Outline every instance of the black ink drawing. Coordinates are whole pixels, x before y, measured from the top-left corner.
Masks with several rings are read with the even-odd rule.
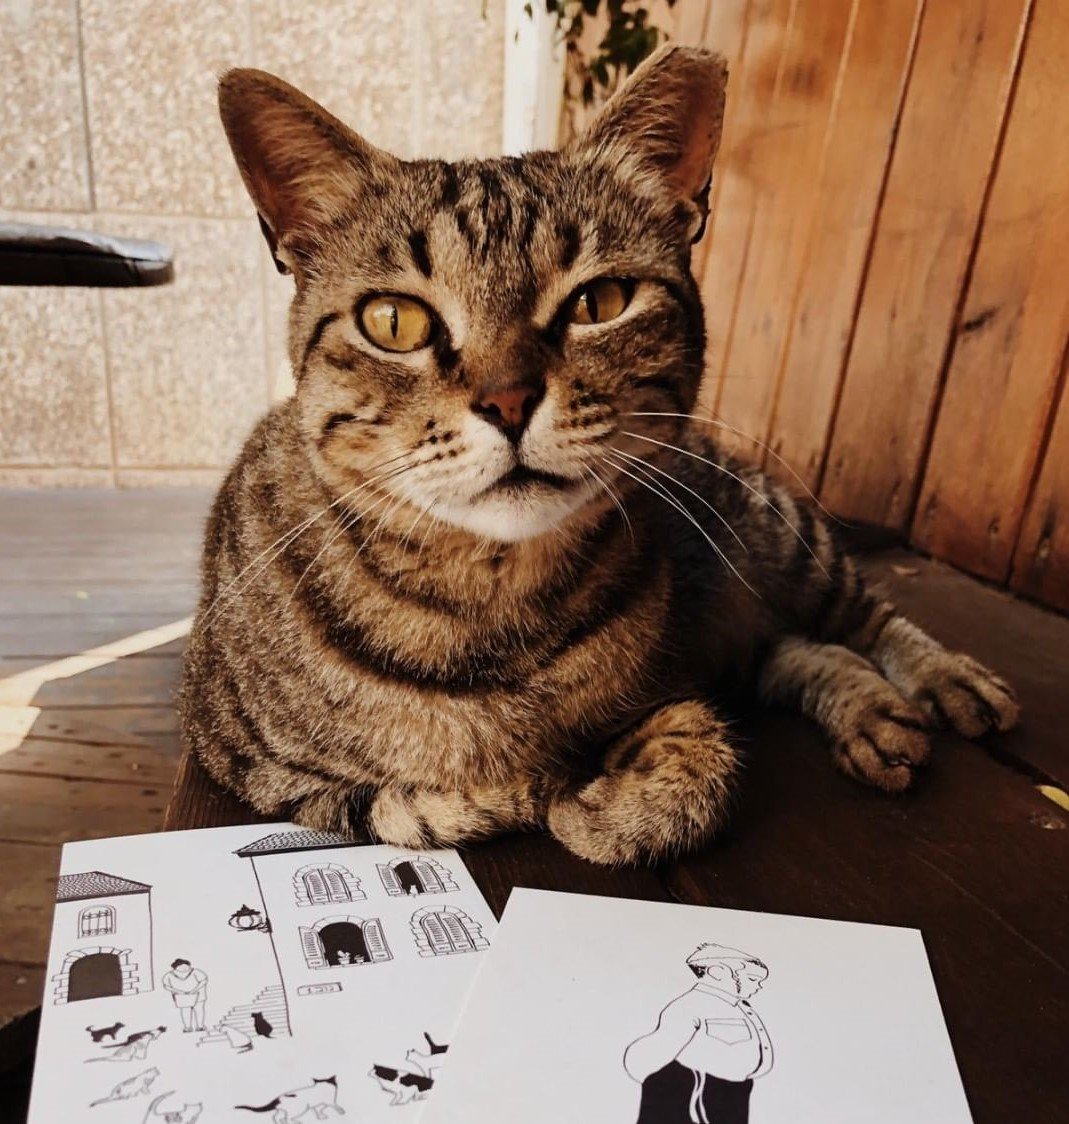
[[[314,984],[299,985],[296,993],[300,996],[341,992],[343,990],[341,982],[331,981]]]
[[[403,1069],[374,1063],[369,1073],[383,1091],[391,1095],[390,1105],[394,1106],[424,1099],[434,1084],[433,1074],[443,1063],[441,1056],[448,1051],[448,1045],[436,1044],[427,1032],[422,1033],[427,1046],[427,1052],[412,1048],[407,1051],[405,1057],[412,1069]]]
[[[151,1086],[159,1076],[159,1070],[154,1066],[138,1074],[123,1081],[114,1086],[108,1095],[91,1102],[90,1107],[94,1107],[104,1104],[127,1100],[151,1092]]]
[[[108,1027],[96,1028],[87,1025],[86,1030],[90,1035],[94,1043],[100,1044],[104,1038],[107,1037],[114,1041],[119,1030],[123,1029],[126,1025],[120,1021]]]
[[[439,1045],[434,1042],[428,1033],[424,1032],[423,1036],[429,1049],[426,1053],[414,1048],[408,1050],[405,1055],[407,1061],[428,1076],[432,1076],[433,1072],[443,1065],[442,1055],[448,1051],[448,1045]]]
[[[313,969],[353,966],[391,960],[392,955],[385,940],[380,919],[365,919],[349,916],[333,916],[319,920],[312,925],[298,927],[301,945],[307,967]]]
[[[390,896],[412,896],[457,891],[458,887],[450,872],[437,860],[419,855],[396,858],[384,864],[377,864],[377,869],[384,887]]]
[[[279,1017],[270,1016],[276,1035],[291,1032],[292,1022],[282,963],[290,958],[285,948],[280,956],[279,942],[292,940],[288,931],[280,937],[272,932],[268,918],[283,904],[275,897],[270,904],[265,895],[265,885],[276,894],[281,891],[283,875],[292,882],[298,905],[312,905],[333,901],[347,903],[365,898],[359,883],[343,866],[325,862],[303,865],[307,860],[293,857],[303,853],[351,848],[353,841],[332,833],[307,829],[276,831],[236,850],[235,855],[248,859],[261,903],[261,911],[249,909],[249,914],[259,913],[264,926],[258,929],[255,917],[234,920],[235,928],[252,921],[253,931],[267,932],[278,971],[278,989],[283,1011]],[[306,967],[328,968],[326,952],[316,930],[302,928],[300,934]],[[370,960],[391,959],[380,932]],[[368,943],[375,943],[375,935],[372,931]],[[349,963],[355,962],[351,951]]]
[[[88,1062],[99,1062],[103,1061],[120,1062],[135,1060],[144,1061],[150,1045],[166,1032],[167,1028],[162,1026],[128,1034],[125,1041],[101,1045],[104,1051],[114,1051],[108,1056],[104,1056],[88,1059]]]
[[[161,978],[161,986],[171,994],[172,1000],[180,1015],[184,1033],[205,1030],[205,1013],[208,978],[203,970],[195,968],[188,960],[179,958],[172,962],[169,971]]]
[[[410,1103],[415,1100],[423,1100],[434,1084],[433,1078],[419,1073],[374,1064],[368,1075],[376,1080],[382,1090],[391,1095],[390,1106],[396,1106]]]
[[[288,1020],[288,1010],[282,986],[274,983],[258,992],[252,1001],[231,1008],[223,1018],[198,1039],[198,1046],[225,1042],[233,1049],[239,1052],[247,1052],[253,1048],[253,1039],[289,1036],[291,1032]]]
[[[253,1048],[253,1041],[247,1034],[229,1025],[223,1024],[213,1029],[223,1036],[234,1051],[240,1053],[250,1052]]]
[[[67,953],[59,971],[52,977],[54,1005],[98,998],[132,995],[153,990],[154,980],[152,945],[151,887],[147,884],[99,871],[61,875],[57,882],[55,923],[57,932],[68,932],[75,944]]]
[[[741,951],[716,944],[703,944],[685,961],[699,982],[665,1006],[653,1031],[631,1043],[624,1054],[624,1070],[643,1086],[637,1124],[746,1124],[749,1118],[749,1103],[754,1080],[767,1074],[773,1066],[772,1044],[764,1024],[747,1000],[758,992],[768,977],[768,967],[758,958]]]
[[[489,943],[482,934],[481,926],[460,909],[451,905],[433,905],[416,911],[411,918],[411,928],[421,958],[474,951],[489,948]]]
[[[239,909],[234,911],[228,918],[228,923],[231,927],[243,932],[259,932],[271,934],[272,930],[269,919],[264,916],[261,912],[243,904]]]
[[[167,1109],[160,1111],[160,1106],[164,1100],[175,1094],[171,1091],[155,1097],[149,1106],[142,1124],[190,1124],[195,1124],[199,1118],[203,1109],[203,1103],[190,1104],[186,1103],[180,1108]]]
[[[329,1115],[342,1116],[346,1112],[337,1102],[338,1091],[336,1076],[325,1078],[313,1078],[310,1085],[283,1093],[261,1106],[238,1105],[234,1108],[255,1113],[272,1113],[271,1124],[292,1124],[296,1121],[325,1120]]]
[[[293,875],[295,901],[298,906],[308,906],[364,900],[366,896],[362,890],[360,881],[345,867],[335,863],[320,862],[301,867]]]

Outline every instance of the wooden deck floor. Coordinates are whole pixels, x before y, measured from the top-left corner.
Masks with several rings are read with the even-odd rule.
[[[188,616],[194,607],[200,531],[211,495],[199,491],[0,493],[0,1071],[24,1056],[41,991],[60,845],[66,840],[159,830],[180,754],[172,699],[182,647],[180,640],[23,690],[13,677]]]
[[[781,714],[750,716],[741,727],[750,755],[739,812],[727,836],[706,852],[658,870],[607,872],[573,859],[546,837],[512,837],[467,851],[466,860],[497,911],[515,884],[917,926],[923,929],[976,1120],[1060,1121],[1067,1096],[1063,1048],[1069,1028],[1069,887],[1069,818],[1040,788],[1069,782],[1069,622],[913,555],[894,551],[870,559],[904,608],[946,643],[967,649],[1013,679],[1026,714],[1021,729],[984,747],[942,736],[935,761],[915,795],[891,801],[838,777],[811,727]],[[182,642],[176,641],[68,677],[45,680],[30,700],[41,710],[19,747],[0,754],[0,1072],[24,1057],[42,980],[59,843],[70,839],[159,829],[180,754],[172,701]],[[199,528],[209,500],[205,493],[0,493],[0,702],[10,676],[182,618],[193,609]],[[207,826],[249,817],[187,763],[169,817],[170,826]],[[0,1076],[0,1124],[19,1121],[18,1094],[5,1095]],[[26,1084],[25,1064],[14,1081]]]

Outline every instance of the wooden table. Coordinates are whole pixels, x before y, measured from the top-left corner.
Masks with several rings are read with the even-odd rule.
[[[899,551],[871,560],[903,605],[945,642],[966,648],[1011,678],[1019,688],[1026,716],[1022,729],[985,747],[948,736],[939,738],[937,758],[915,794],[893,800],[856,786],[835,772],[819,736],[806,723],[787,715],[749,715],[742,728],[748,760],[738,812],[726,835],[703,853],[653,869],[607,871],[574,858],[547,836],[513,836],[463,850],[465,861],[496,913],[516,885],[917,927],[923,931],[971,1106],[978,1124],[1012,1121],[1055,1124],[1066,1120],[1069,1031],[1069,816],[1036,786],[1069,777],[1069,621],[1020,602],[938,565]],[[167,829],[255,822],[255,815],[220,789],[187,756],[166,816]]]
[[[895,801],[864,790],[836,774],[819,739],[806,723],[783,715],[749,715],[740,724],[749,759],[737,813],[726,835],[701,855],[651,870],[604,871],[573,858],[544,836],[514,836],[466,850],[465,860],[497,912],[514,884],[913,926],[923,930],[976,1121],[1061,1122],[1069,1094],[1065,1063],[1069,1010],[1066,958],[1069,945],[1069,817],[1035,786],[1069,779],[1069,622],[911,554],[890,552],[870,559],[905,608],[944,641],[967,648],[1012,678],[1022,697],[1025,721],[1019,730],[984,747],[940,737],[935,761],[915,794]],[[41,687],[33,702],[42,712],[20,748],[0,756],[0,1072],[28,1051],[43,972],[58,846],[65,839],[152,830],[159,825],[179,754],[172,703],[182,642],[174,642]],[[207,493],[0,493],[0,654],[0,677],[180,618],[193,609],[197,544]],[[168,828],[214,826],[253,818],[185,759],[165,819]],[[18,1124],[20,1096],[0,1076],[0,1123]],[[14,1081],[25,1091],[29,1068],[22,1064]]]

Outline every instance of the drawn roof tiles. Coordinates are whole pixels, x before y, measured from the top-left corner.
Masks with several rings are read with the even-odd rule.
[[[62,875],[58,879],[56,891],[56,902],[62,902],[148,892],[152,887],[147,884],[100,871],[91,871],[74,874]]]
[[[235,854],[246,857],[265,854],[272,854],[321,849],[354,846],[353,841],[333,833],[307,829],[298,829],[291,831],[277,832],[255,841],[237,850]]]

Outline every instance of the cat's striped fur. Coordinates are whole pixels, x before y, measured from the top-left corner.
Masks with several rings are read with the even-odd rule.
[[[755,682],[766,700],[797,706],[827,730],[836,762],[853,777],[900,792],[928,757],[927,727],[942,721],[969,735],[1012,725],[1018,711],[1009,687],[969,658],[943,649],[872,592],[821,518],[782,487],[722,455],[711,426],[689,421],[700,379],[705,329],[688,253],[704,217],[703,192],[720,130],[725,70],[715,55],[678,49],[656,55],[605,110],[589,134],[562,152],[462,164],[398,161],[372,148],[296,91],[259,72],[232,72],[220,98],[231,141],[279,262],[298,278],[290,331],[298,393],[259,424],[217,496],[206,536],[203,597],[188,650],[182,700],[184,734],[212,775],[263,812],[417,848],[545,826],[577,854],[604,863],[642,861],[702,843],[723,821],[738,764],[728,728],[710,699],[730,683]],[[440,331],[420,354],[380,353],[358,333],[353,312],[366,293],[410,293],[436,311]],[[473,412],[480,388],[519,378],[536,382],[539,398],[520,440],[508,440]],[[617,322],[575,330],[560,319],[570,293],[596,276],[627,278],[632,300]],[[497,482],[519,463],[548,476],[510,488]]]

